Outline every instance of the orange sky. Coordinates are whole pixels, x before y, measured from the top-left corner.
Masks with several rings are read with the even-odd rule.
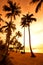
[[[21,11],[22,13],[21,13],[21,16],[22,14],[25,14],[29,12],[34,14],[34,17],[36,17],[37,18],[37,21],[36,22],[34,22],[31,24],[30,30],[31,30],[31,43],[32,43],[32,47],[35,48],[36,52],[37,52],[37,48],[38,50],[40,49],[40,50],[43,50],[41,48],[43,48],[43,5],[41,7],[38,13],[35,13],[35,9],[38,3],[35,3],[35,4],[29,4],[30,1],[32,0],[12,0],[12,1],[16,1],[18,5],[19,2],[20,6],[21,6]],[[0,0],[0,13],[2,13],[3,14],[3,18],[5,18],[5,21],[7,18],[5,18],[5,15],[6,13],[2,11],[2,7],[4,4],[7,4],[7,0]],[[20,24],[20,19],[21,17],[17,17],[18,18],[18,20],[16,19],[16,24],[18,24],[18,26],[17,26],[17,30],[20,30],[22,33],[23,34],[23,29],[21,29],[21,27],[19,27]],[[26,28],[26,36],[27,38],[25,42],[26,42],[26,46],[29,46],[28,43],[30,41],[28,40],[28,29]],[[21,41],[23,43],[23,35],[21,39]],[[38,51],[41,52],[41,51]],[[4,37],[4,36],[2,35]],[[19,20],[19,21],[18,20]],[[17,23],[18,22],[18,23]],[[39,48],[39,49],[38,48]]]

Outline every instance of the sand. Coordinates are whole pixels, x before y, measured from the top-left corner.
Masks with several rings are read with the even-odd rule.
[[[34,58],[32,58],[30,53],[21,54],[20,52],[16,52],[18,53],[10,51],[9,55],[6,62],[5,63],[5,64],[2,63],[2,65],[39,65],[43,65],[43,54],[41,53],[35,53],[36,57]]]

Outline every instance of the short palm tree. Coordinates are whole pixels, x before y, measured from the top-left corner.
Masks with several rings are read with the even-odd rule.
[[[38,4],[35,11],[37,13],[43,2],[43,0],[32,0],[31,4],[32,3],[38,2]]]
[[[21,32],[19,30],[17,33],[16,31],[15,37],[14,35],[10,41],[10,43],[11,45],[13,41],[15,38],[15,41],[17,36],[18,38],[22,36]]]
[[[19,9],[21,9],[16,3],[15,1],[13,4],[13,2],[9,0],[8,2],[9,6],[5,5],[3,7],[3,11],[6,11],[7,13],[6,15],[8,18],[11,17],[11,23],[12,21],[12,17],[14,17],[14,20],[18,14],[18,16],[19,16],[21,12],[21,10]],[[8,13],[8,12],[9,12],[10,13]]]
[[[6,37],[6,44],[8,45],[7,52],[8,52],[10,42],[10,38],[12,30],[14,31],[16,28],[15,24],[13,24],[10,20],[9,24],[7,21],[6,23],[5,21],[6,25],[2,27],[2,29],[5,28],[5,32],[7,32]]]
[[[19,31],[16,32],[16,37],[18,37],[18,38],[22,36],[21,32]]]

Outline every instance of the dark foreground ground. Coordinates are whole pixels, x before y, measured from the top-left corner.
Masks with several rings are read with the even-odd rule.
[[[43,54],[39,53],[34,54],[37,56],[34,58],[32,58],[30,53],[20,54],[22,53],[16,52],[18,53],[10,51],[9,55],[3,63],[0,62],[0,65],[43,65]]]

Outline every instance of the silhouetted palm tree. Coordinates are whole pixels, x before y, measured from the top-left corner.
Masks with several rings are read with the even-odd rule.
[[[11,18],[11,23],[12,21],[12,17],[14,17],[14,20],[18,14],[18,16],[20,16],[21,10],[19,9],[21,9],[16,3],[16,2],[13,3],[12,1],[8,1],[9,6],[5,5],[3,7],[3,11],[10,12],[5,15],[9,18],[10,16]]]
[[[7,40],[6,40],[6,44],[8,40],[8,43],[10,43],[10,40],[9,39],[10,39],[10,35],[11,35],[11,27],[9,27],[9,25],[11,26],[10,24],[12,23],[12,17],[14,17],[14,19],[16,18],[17,14],[19,16],[21,12],[20,7],[16,4],[16,2],[13,3],[12,1],[9,0],[8,2],[9,6],[5,5],[3,6],[3,11],[7,12],[7,14],[6,15],[8,18],[11,17],[11,19],[9,24],[7,22],[8,28],[6,29],[7,30],[7,35],[6,36],[7,38],[6,38]],[[6,27],[6,26],[3,26]],[[9,46],[9,44],[8,45]],[[8,29],[8,30],[7,30]]]
[[[25,52],[25,27],[27,27],[25,15],[23,15],[23,17],[21,19],[21,26],[24,27],[24,41],[23,39],[24,43],[24,54]]]
[[[22,23],[23,26],[28,26],[29,34],[29,42],[31,54],[32,57],[36,56],[33,54],[33,52],[31,47],[31,43],[30,32],[30,24],[32,21],[36,21],[36,18],[31,17],[34,15],[32,14],[27,14],[22,16],[24,16],[24,18],[22,18],[23,22]],[[24,24],[23,25],[23,23],[24,23]],[[25,33],[24,32],[24,34],[25,34]]]
[[[43,2],[43,0],[32,0],[31,4],[32,3],[38,2],[38,4],[35,11],[37,13]]]
[[[28,27],[29,35],[29,43],[31,52],[31,56],[34,57],[36,56],[34,55],[31,47],[31,40],[30,29],[30,23],[32,23],[32,21],[36,21],[36,18],[33,18],[34,15],[32,14],[26,14],[25,18],[26,16],[26,22]]]
[[[21,32],[19,30],[17,33],[16,31],[15,37],[14,35],[10,41],[10,43],[11,45],[13,41],[15,38],[15,41],[17,36],[18,38],[22,36]]]
[[[17,44],[16,49],[16,53],[18,49],[20,52],[20,48],[22,44],[18,41]]]
[[[16,32],[16,37],[18,37],[18,38],[22,36],[21,32],[19,31]]]
[[[9,24],[8,22],[4,22],[6,23],[6,25],[2,27],[2,29],[5,28],[5,32],[7,32],[6,37],[6,43],[8,46],[7,51],[8,53],[8,50],[10,42],[10,37],[13,29],[13,32],[16,28],[15,24],[13,24],[10,20]]]

